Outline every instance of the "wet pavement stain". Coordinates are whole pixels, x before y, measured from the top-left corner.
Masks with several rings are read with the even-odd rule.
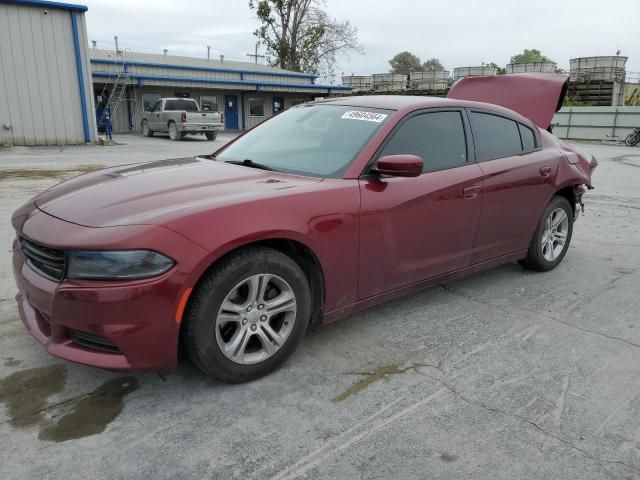
[[[135,377],[120,377],[107,382],[77,402],[71,411],[59,418],[56,422],[43,426],[40,430],[38,438],[47,441],[62,442],[102,433],[106,428],[122,411],[124,407],[124,397],[138,388],[139,384]]]
[[[66,366],[62,364],[55,364],[50,366],[18,371],[0,380],[0,401],[6,405],[13,427],[25,427],[37,424],[43,421],[43,411],[47,405],[48,397],[63,390],[66,380]]]
[[[377,369],[372,372],[363,372],[365,373],[351,372],[366,376],[364,378],[354,383],[342,393],[334,398],[332,402],[337,403],[341,402],[353,395],[365,389],[374,382],[381,380],[386,379],[390,376],[406,373],[407,371],[422,367],[432,366],[430,365],[416,364],[412,364],[406,367],[401,367],[396,364],[391,364]]]
[[[444,461],[442,462],[450,463],[454,462],[459,458],[455,455],[451,454],[445,452],[439,455],[440,460]]]
[[[11,367],[18,366],[21,362],[13,357],[4,358],[4,360],[5,360],[3,365],[7,367]]]
[[[29,180],[64,179],[69,177],[91,172],[105,168],[103,165],[86,165],[69,168],[71,169],[41,169],[43,168],[24,169],[0,170],[0,181],[7,180]]]

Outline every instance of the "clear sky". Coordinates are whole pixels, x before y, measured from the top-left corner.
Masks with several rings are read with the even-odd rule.
[[[359,29],[359,38],[365,53],[340,58],[335,72],[363,74],[380,73],[389,70],[388,61],[394,54],[404,50],[410,50],[424,60],[437,56],[447,69],[493,62],[503,65],[509,62],[510,56],[527,48],[536,48],[568,70],[570,58],[599,55],[614,55],[619,48],[622,55],[628,56],[627,71],[640,72],[640,0],[540,0],[523,2],[518,0],[460,0],[456,1],[398,0],[327,0],[327,12],[341,20],[348,20]],[[227,59],[247,59],[246,54],[253,53],[257,21],[246,0],[70,0],[88,5],[88,34],[90,40],[96,40],[100,48],[113,48],[113,35],[119,35],[120,46],[150,53],[161,53],[165,47],[170,53],[206,57],[206,45],[212,45],[212,55],[224,54]]]

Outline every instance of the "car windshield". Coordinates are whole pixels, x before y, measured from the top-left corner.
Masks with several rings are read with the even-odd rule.
[[[249,166],[258,165],[277,171],[320,177],[340,177],[367,142],[386,120],[391,112],[386,110],[347,106],[315,104],[317,105],[300,105],[283,112],[246,134],[230,145],[217,155],[217,160],[228,162],[239,162]]]

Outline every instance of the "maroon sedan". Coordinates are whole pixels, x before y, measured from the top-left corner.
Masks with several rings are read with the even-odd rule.
[[[541,272],[555,268],[566,254],[583,192],[590,186],[594,161],[546,131],[566,89],[565,77],[552,75],[514,76],[460,80],[452,89],[448,99],[401,96],[374,96],[332,99],[294,107],[232,141],[211,156],[135,164],[82,175],[43,192],[14,213],[13,224],[17,234],[13,250],[13,269],[19,292],[16,298],[24,326],[51,354],[68,360],[112,370],[170,371],[176,367],[179,345],[202,371],[228,382],[243,382],[271,372],[291,355],[310,324],[331,322],[378,303],[462,275],[514,261]]]

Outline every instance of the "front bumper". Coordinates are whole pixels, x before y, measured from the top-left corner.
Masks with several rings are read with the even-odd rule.
[[[180,325],[176,318],[176,311],[182,294],[188,286],[188,276],[178,265],[161,276],[148,280],[108,282],[65,280],[59,283],[43,277],[26,264],[18,240],[13,245],[13,272],[18,291],[16,299],[20,316],[27,330],[51,355],[74,362],[110,370],[170,372],[176,368]],[[66,238],[81,238],[85,230],[95,230],[65,222],[40,212],[28,220],[21,234],[44,245],[58,246],[47,241],[47,232],[53,230],[60,232],[62,228],[68,229]],[[189,252],[197,251],[189,241],[168,230],[174,248]]]

